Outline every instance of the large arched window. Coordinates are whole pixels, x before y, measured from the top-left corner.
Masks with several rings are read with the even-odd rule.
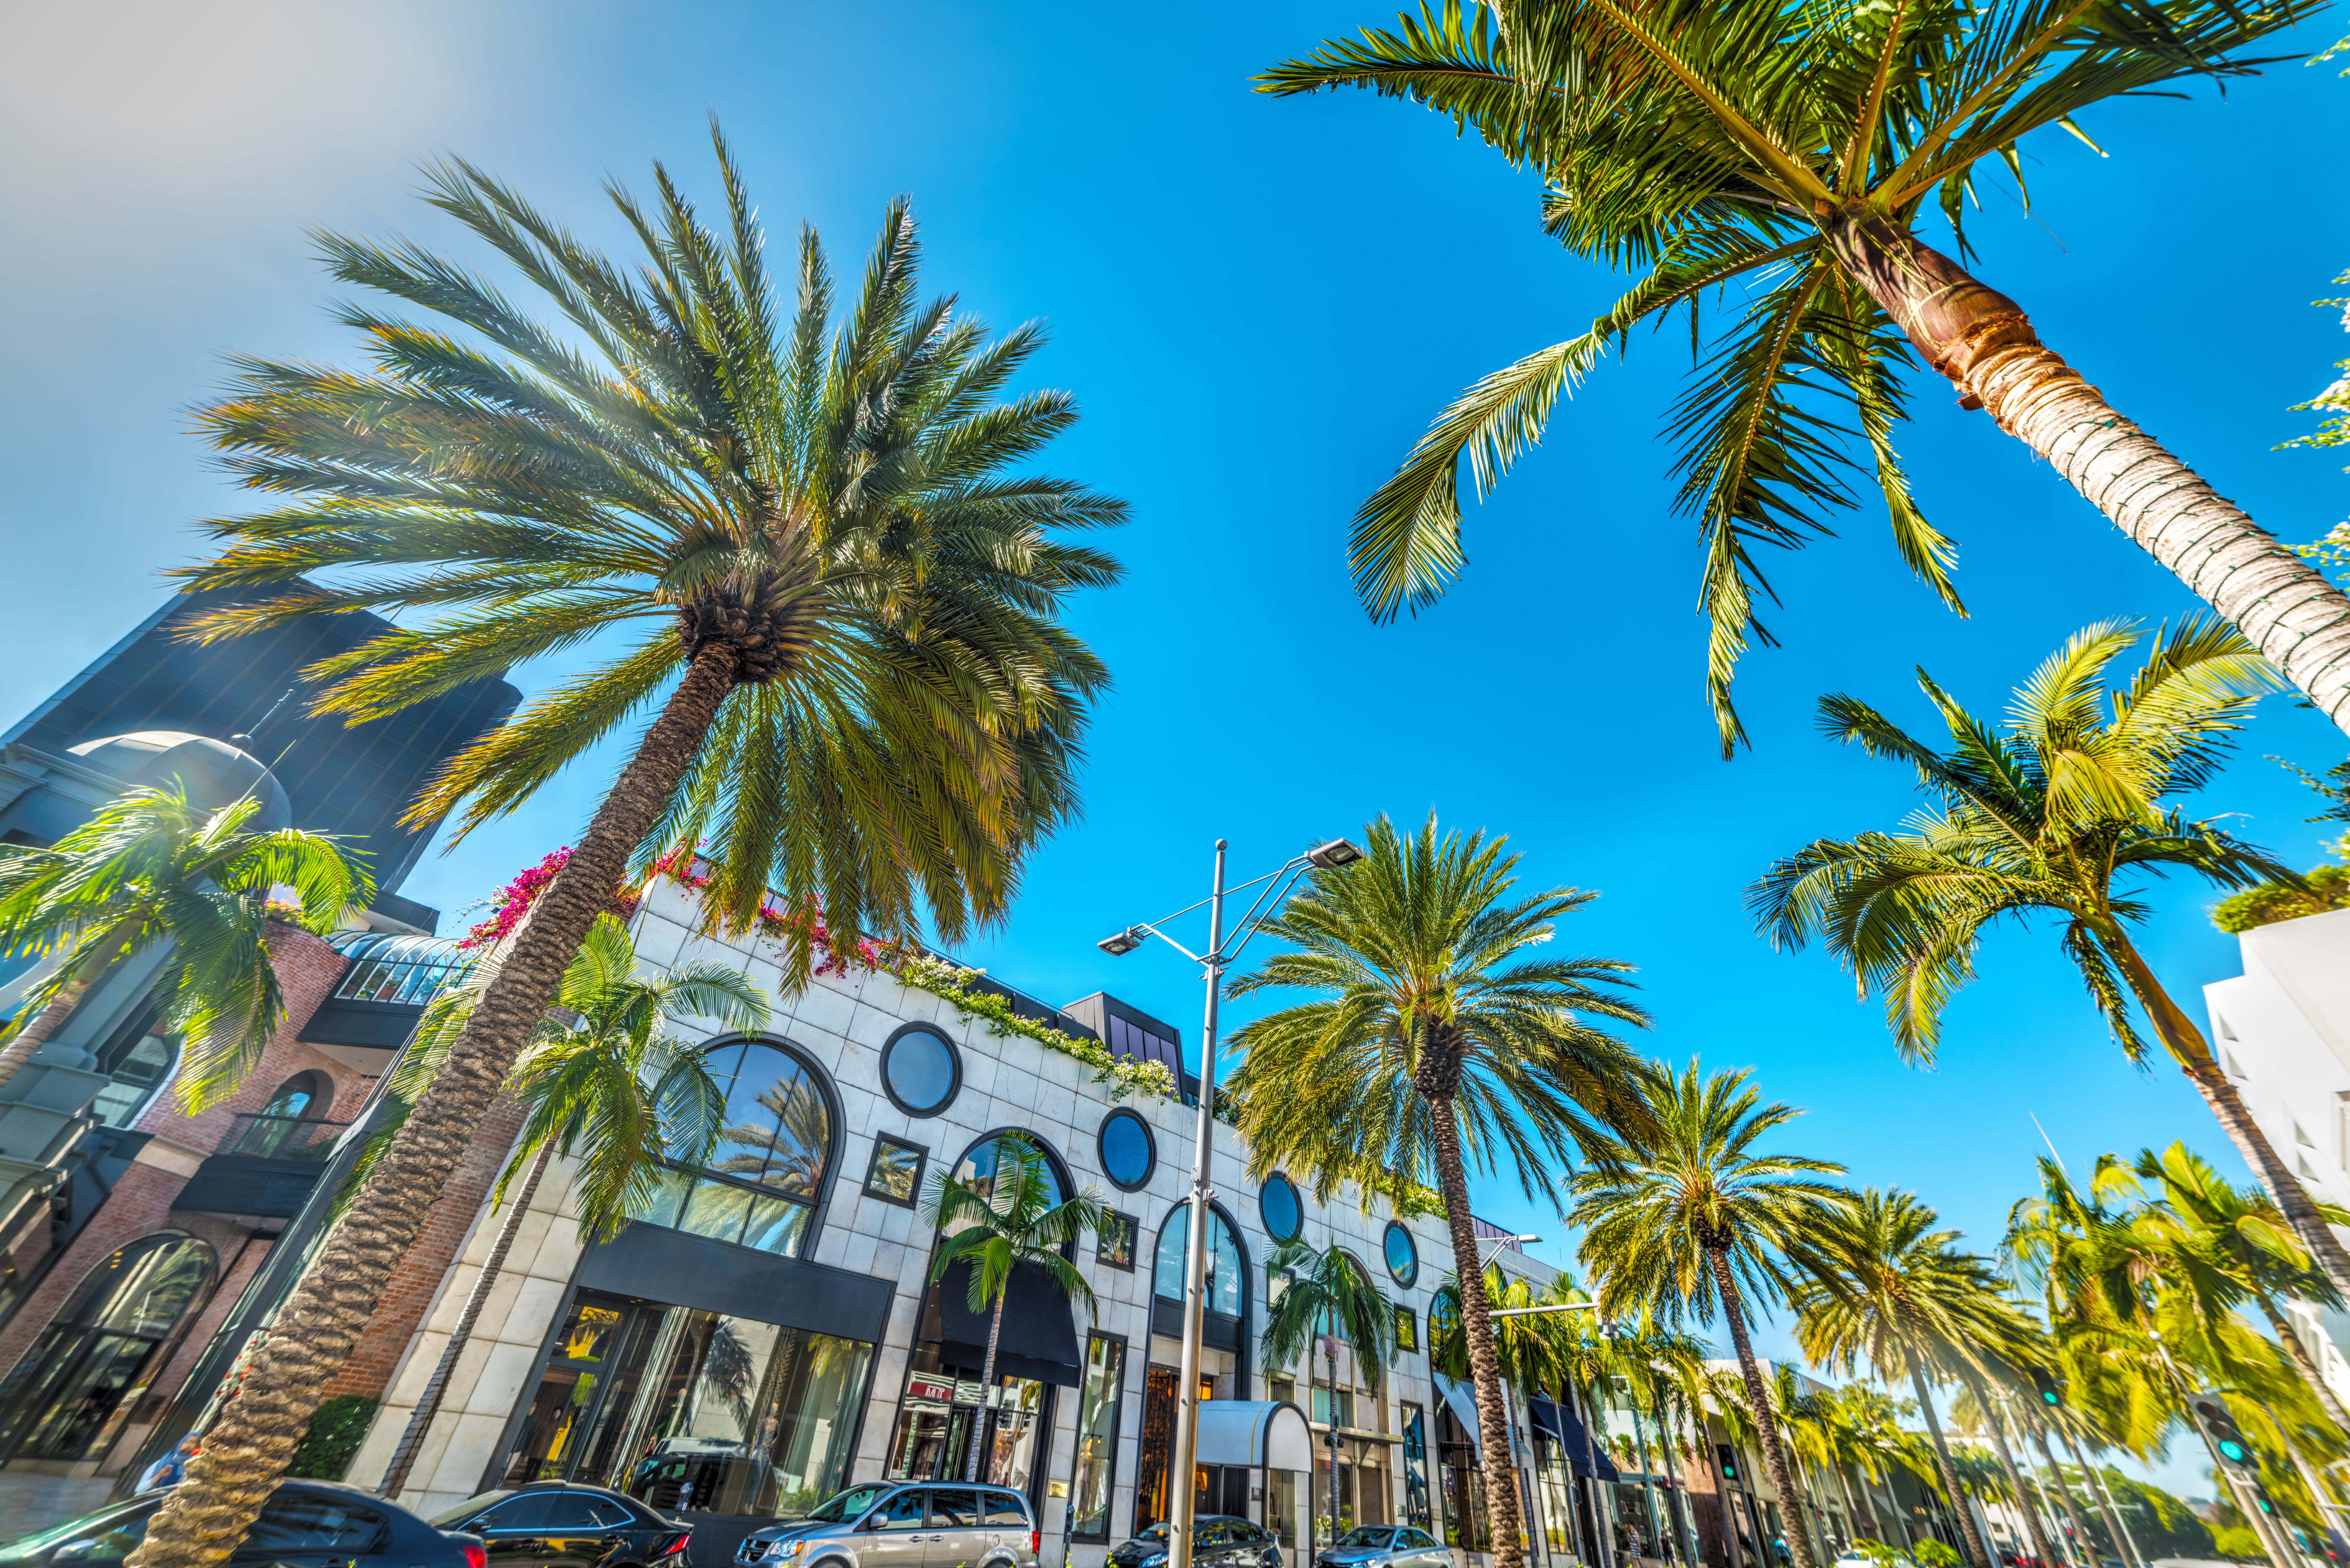
[[[1211,1226],[1206,1296],[1208,1311],[1233,1317],[1243,1316],[1246,1304],[1246,1272],[1233,1229],[1222,1210],[1211,1207]],[[1183,1301],[1186,1274],[1190,1205],[1179,1206],[1162,1228],[1154,1265],[1154,1295],[1174,1301]]]
[[[801,1256],[836,1154],[837,1119],[830,1096],[813,1065],[773,1043],[733,1039],[712,1047],[704,1058],[710,1074],[727,1099],[720,1141],[704,1168],[672,1168],[657,1199],[637,1215],[644,1221],[786,1256]]]
[[[159,1371],[185,1324],[210,1294],[217,1261],[210,1245],[183,1232],[167,1231],[146,1237],[118,1251],[93,1270],[0,1386],[0,1458],[81,1461],[96,1457],[115,1440],[132,1408],[126,1397]]]

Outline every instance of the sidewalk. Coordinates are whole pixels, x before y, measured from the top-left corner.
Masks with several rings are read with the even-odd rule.
[[[10,1542],[90,1511],[104,1503],[114,1484],[112,1478],[72,1478],[0,1470],[0,1542]]]

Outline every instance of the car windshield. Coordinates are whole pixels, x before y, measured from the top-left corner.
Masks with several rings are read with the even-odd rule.
[[[821,1523],[841,1523],[860,1516],[877,1501],[893,1489],[878,1484],[852,1488],[834,1496],[806,1515],[806,1521]]]
[[[1149,1527],[1139,1532],[1136,1539],[1155,1543],[1164,1543],[1167,1539],[1167,1526],[1162,1522]]]
[[[129,1506],[115,1503],[0,1546],[0,1563],[27,1557],[79,1536],[99,1534],[121,1519],[144,1511],[154,1506],[153,1499]]]
[[[1383,1548],[1388,1545],[1393,1534],[1392,1530],[1388,1528],[1359,1527],[1349,1532],[1335,1543],[1340,1547],[1353,1547]]]
[[[482,1511],[495,1502],[514,1494],[513,1489],[500,1489],[477,1495],[428,1516],[428,1521],[435,1526],[446,1527]]]

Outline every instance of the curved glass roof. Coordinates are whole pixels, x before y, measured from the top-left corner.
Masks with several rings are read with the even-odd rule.
[[[351,960],[335,993],[337,998],[421,1006],[469,964],[473,956],[454,940],[408,934],[356,931],[337,933],[328,941]]]

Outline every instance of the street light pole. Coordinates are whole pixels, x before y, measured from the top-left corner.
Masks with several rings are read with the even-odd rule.
[[[1191,1568],[1196,1474],[1198,1382],[1203,1345],[1206,1264],[1211,1195],[1211,1176],[1221,979],[1227,961],[1222,952],[1227,841],[1216,841],[1208,947],[1201,963],[1206,979],[1199,1096],[1187,1248],[1185,1311],[1177,1411],[1170,1469],[1169,1568]]]

